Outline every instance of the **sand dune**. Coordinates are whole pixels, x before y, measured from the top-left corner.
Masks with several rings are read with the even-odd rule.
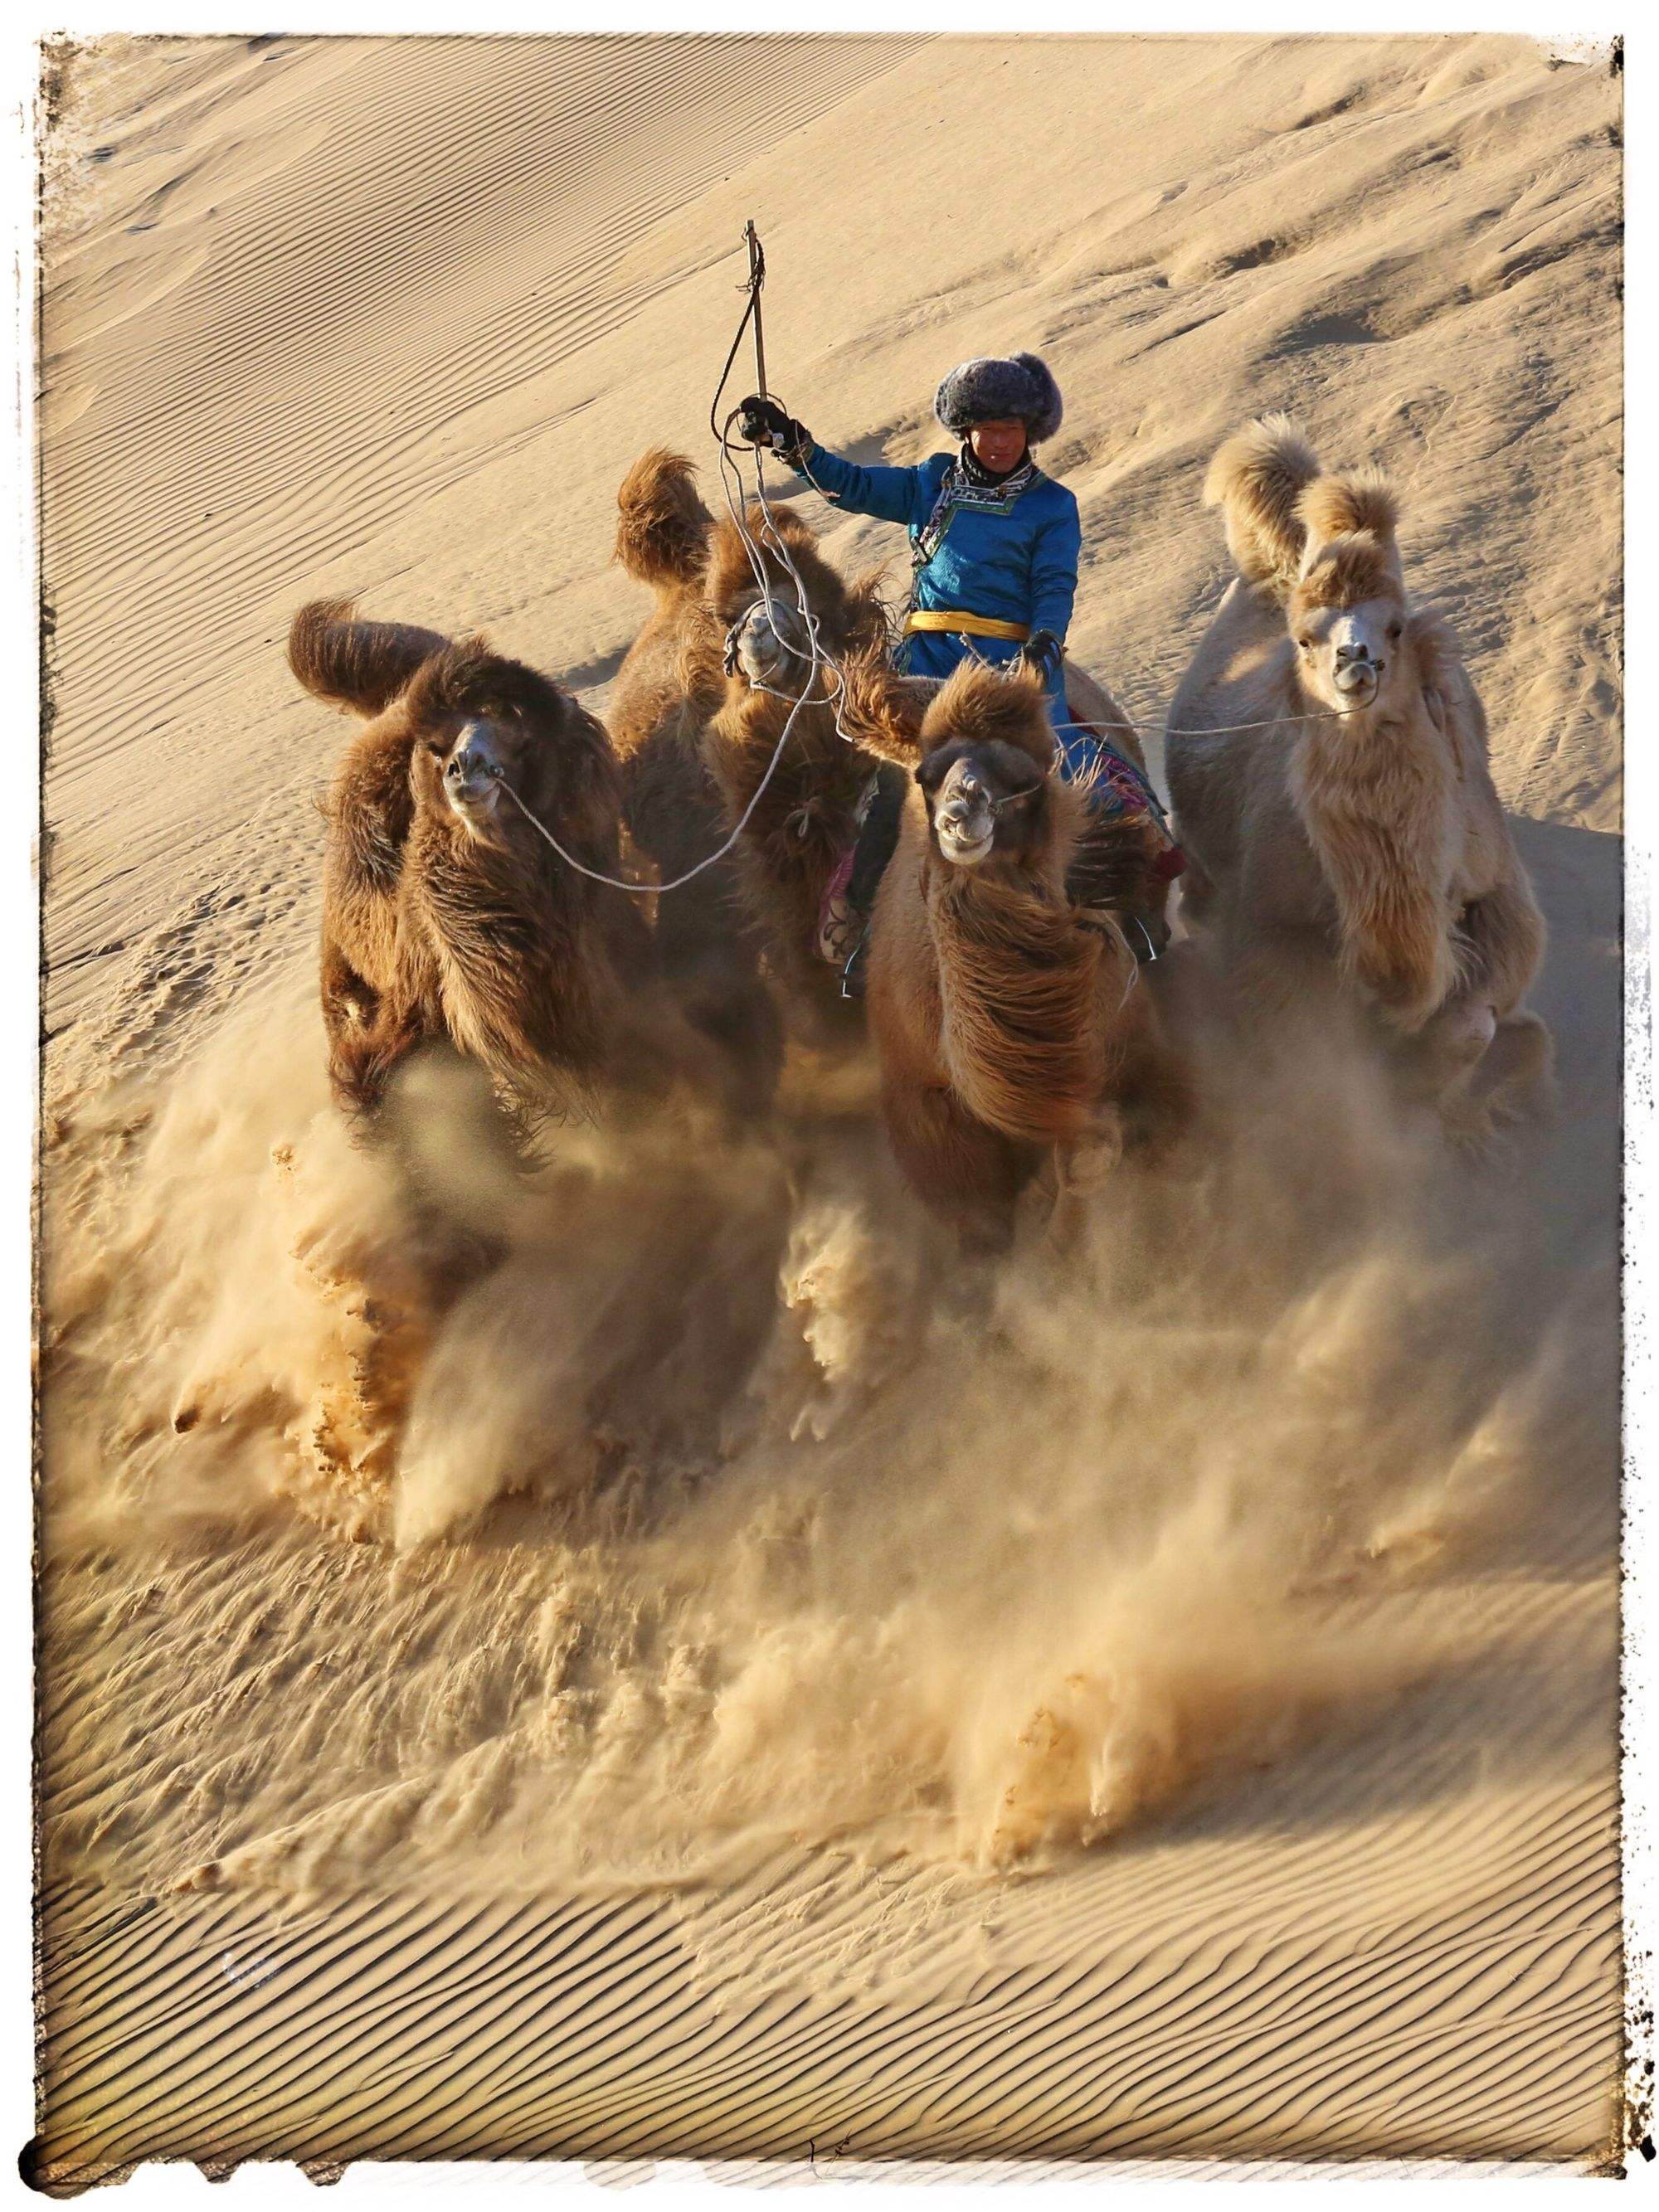
[[[41,2158],[66,2181],[154,2158],[535,2157],[872,2160],[1596,2159],[1615,2136],[1620,2043],[1616,1743],[1620,100],[1615,81],[1516,40],[245,41],[116,43],[74,58],[48,165],[45,560],[58,625],[48,817]],[[1216,442],[1256,409],[1293,408],[1331,458],[1382,460],[1402,486],[1409,574],[1457,623],[1492,719],[1495,775],[1553,930],[1540,1005],[1559,1036],[1562,1115],[1480,1176],[1381,1121],[1345,1070],[1301,1071],[1194,1190],[1109,1192],[1070,1277],[1024,1252],[986,1308],[933,1294],[945,1263],[890,1180],[856,1089],[831,1101],[799,1067],[780,1133],[739,1146],[670,1115],[629,1139],[575,1130],[512,1213],[509,1261],[423,1351],[399,1465],[381,1462],[358,1387],[404,1230],[395,1188],[328,1111],[313,1000],[320,790],[338,730],[286,677],[279,641],[301,599],[360,591],[369,611],[491,635],[603,700],[643,608],[609,559],[616,482],[648,442],[711,454],[706,414],[738,310],[746,216],[766,237],[773,382],[827,443],[907,460],[930,451],[933,385],[958,356],[1035,344],[1061,378],[1068,419],[1047,460],[1079,492],[1086,543],[1074,647],[1157,734],[1225,565],[1198,485]],[[827,516],[825,545],[848,567],[894,552],[878,525]],[[1310,1145],[1339,1114],[1357,1133],[1344,1161]]]

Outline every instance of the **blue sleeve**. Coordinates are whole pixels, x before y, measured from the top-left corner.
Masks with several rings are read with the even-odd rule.
[[[1068,500],[1063,510],[1042,526],[1033,543],[1030,571],[1031,599],[1030,621],[1032,630],[1047,629],[1063,641],[1073,616],[1081,550],[1080,518],[1075,500]]]
[[[833,503],[847,510],[897,523],[908,524],[915,518],[921,470],[915,467],[864,467],[849,461],[811,442],[805,447],[804,471]]]

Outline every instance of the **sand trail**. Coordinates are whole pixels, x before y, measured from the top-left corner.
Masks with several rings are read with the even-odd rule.
[[[53,154],[47,305],[47,577],[58,605],[58,715],[46,791],[53,835],[46,1194],[43,2153],[66,2175],[157,2157],[1519,2155],[1583,2160],[1612,2128],[1619,2005],[1613,1668],[1616,1651],[1618,88],[1520,41],[156,41],[76,59]],[[506,1231],[504,1262],[452,1310],[426,1317],[391,1449],[366,1383],[415,1232],[397,1175],[353,1146],[327,1108],[312,1007],[319,820],[337,728],[293,692],[276,642],[301,598],[360,590],[370,611],[463,628],[602,690],[643,610],[609,562],[614,489],[645,443],[707,444],[704,413],[738,304],[737,234],[753,212],[768,242],[777,386],[822,437],[905,459],[931,449],[926,396],[950,360],[1034,344],[1061,373],[1068,420],[1049,458],[1079,492],[1086,554],[1074,639],[1155,728],[1224,572],[1219,533],[1198,507],[1204,461],[1255,408],[1301,410],[1332,459],[1376,458],[1405,490],[1413,577],[1443,598],[1468,646],[1494,726],[1494,769],[1553,929],[1541,1006],[1561,1050],[1562,1113],[1474,1176],[1320,1067],[1237,1116],[1244,1135],[1186,1188],[1124,1180],[1059,1269],[1034,1245],[994,1285],[962,1281],[898,1191],[854,1090],[835,1107],[799,1080],[776,1127],[745,1142],[677,1110],[631,1129],[563,1131],[507,1204],[487,1174],[449,1203]],[[986,116],[1038,116],[1018,173],[969,190]],[[874,525],[823,518],[848,565],[893,549]],[[441,1154],[465,1093],[430,1094],[415,1120]]]

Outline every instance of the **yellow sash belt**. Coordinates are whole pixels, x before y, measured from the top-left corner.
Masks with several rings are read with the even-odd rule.
[[[921,631],[955,633],[1024,642],[1030,637],[1030,626],[958,611],[926,610],[909,612],[905,623],[906,634]]]

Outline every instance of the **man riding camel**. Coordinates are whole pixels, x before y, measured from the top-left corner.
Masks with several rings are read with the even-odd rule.
[[[908,526],[913,568],[910,603],[897,661],[909,674],[943,678],[970,655],[1002,665],[1018,659],[1043,681],[1065,776],[1087,786],[1091,806],[1109,814],[1162,809],[1134,768],[1096,733],[1073,722],[1066,703],[1062,655],[1076,592],[1082,532],[1075,495],[1037,467],[1031,448],[1055,434],[1062,419],[1061,394],[1044,362],[1030,352],[1004,358],[975,358],[953,368],[937,389],[935,416],[960,443],[957,453],[936,453],[915,467],[862,466],[826,449],[773,400],[750,395],[739,408],[739,432],[750,443],[771,447],[833,505]],[[860,939],[879,877],[896,841],[901,791],[890,785],[875,794],[844,884],[837,884],[826,906],[820,948],[827,958],[844,960]]]

